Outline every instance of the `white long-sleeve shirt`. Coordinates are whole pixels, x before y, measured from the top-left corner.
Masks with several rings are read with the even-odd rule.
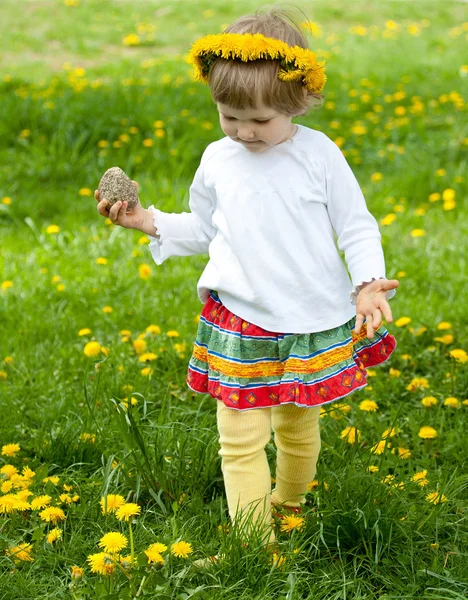
[[[171,256],[185,256],[209,252],[209,261],[198,282],[197,290],[201,302],[206,302],[210,290],[216,290],[223,304],[236,315],[271,332],[310,333],[327,330],[345,323],[356,314],[352,301],[353,287],[385,276],[385,264],[377,222],[368,210],[357,180],[338,146],[323,133],[298,124],[298,129],[292,138],[261,153],[251,153],[240,144],[226,137],[212,143],[205,150],[190,189],[189,211],[180,214],[163,212],[150,206],[159,238],[150,236],[150,252],[158,265]],[[337,246],[344,253],[351,280],[337,250]]]

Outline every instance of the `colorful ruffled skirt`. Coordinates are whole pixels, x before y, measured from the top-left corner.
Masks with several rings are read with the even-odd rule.
[[[354,333],[355,318],[338,327],[317,333],[301,334],[269,332],[236,316],[222,304],[216,292],[212,291],[202,311],[192,355],[188,365],[187,384],[194,391],[208,394],[221,401],[229,408],[240,410],[270,407],[291,403],[304,407],[312,407],[332,402],[366,386],[366,367],[373,367],[386,361],[396,347],[395,338],[382,326],[376,330],[372,341],[367,338],[365,324],[358,334]]]

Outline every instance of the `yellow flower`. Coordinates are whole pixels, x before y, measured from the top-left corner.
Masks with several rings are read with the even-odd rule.
[[[122,40],[125,46],[136,46],[140,44],[140,37],[136,34],[130,34],[126,36]]]
[[[14,456],[20,451],[20,447],[19,445],[15,443],[10,443],[12,444],[7,444],[2,446],[1,454],[4,456]]]
[[[359,407],[361,410],[366,411],[371,411],[376,412],[378,408],[378,406],[376,402],[372,400],[364,400],[360,402]]]
[[[4,474],[5,475],[7,479],[12,477],[12,476],[17,474],[18,472],[17,468],[15,466],[8,464],[7,464],[0,468],[0,474]]]
[[[11,197],[3,197],[2,199],[2,203],[6,205],[10,205],[12,202],[12,201]]]
[[[157,357],[157,355],[153,353],[144,353],[139,356],[139,362],[145,362],[155,360]]]
[[[446,334],[446,335],[439,337],[435,337],[434,340],[446,345],[453,343],[454,337],[452,334]]]
[[[396,215],[394,213],[390,213],[381,219],[381,224],[387,226],[387,225],[391,225],[395,220],[396,219]]]
[[[145,377],[149,376],[154,372],[153,369],[149,368],[150,367],[146,367],[142,369],[141,370],[141,375]]]
[[[455,194],[456,196],[455,190],[449,188],[449,189],[444,190],[442,193],[442,200],[445,202],[452,202],[455,198]]]
[[[71,568],[72,574],[71,572],[72,579],[78,580],[82,578],[84,574],[84,569],[80,567],[76,566],[72,566]]]
[[[424,439],[432,439],[437,437],[437,431],[433,428],[429,426],[424,426],[420,428],[418,435],[418,436]]]
[[[81,188],[78,193],[81,196],[86,196],[88,197],[92,195],[92,190],[88,188]]]
[[[114,572],[115,566],[114,562],[109,554],[102,552],[88,556],[87,560],[90,564],[91,572],[96,573],[102,575],[110,575]]]
[[[25,561],[30,562],[34,560],[30,555],[32,548],[32,544],[23,543],[6,550],[6,555],[11,557],[16,564],[21,561]]]
[[[148,563],[157,563],[164,564],[164,559],[161,554],[163,552],[167,550],[167,546],[161,543],[153,543],[144,551],[148,559]]]
[[[414,229],[413,231],[412,229],[411,236],[414,237],[420,237],[425,236],[425,231],[422,229]]]
[[[49,225],[46,229],[46,233],[49,234],[54,234],[59,232],[60,231],[60,227],[56,225]]]
[[[66,517],[64,511],[58,507],[52,506],[46,508],[39,513],[39,517],[43,520],[51,523],[55,525],[59,521],[64,520]]]
[[[341,432],[340,437],[345,440],[350,444],[354,444],[357,438],[358,443],[361,439],[361,433],[356,427],[348,426]]]
[[[146,280],[147,278],[148,280],[151,275],[151,267],[147,264],[140,264],[138,268],[140,278]]]
[[[421,402],[423,405],[423,406],[427,407],[436,406],[438,403],[438,399],[432,396],[427,396],[422,399]]]
[[[146,329],[145,331],[151,334],[157,335],[161,333],[161,328],[157,325],[149,325]]]
[[[410,391],[413,391],[417,389],[428,388],[429,386],[428,380],[425,378],[413,378],[409,385],[408,385],[406,389]]]
[[[444,406],[448,406],[454,408],[459,408],[460,406],[460,401],[455,397],[449,397],[445,399],[443,404]]]
[[[369,465],[366,470],[371,473],[375,473],[379,471],[379,467],[375,465]]]
[[[443,503],[447,502],[447,497],[439,492],[434,492],[432,493],[431,493],[426,496],[426,500],[434,504]]]
[[[122,549],[128,547],[128,541],[126,537],[119,532],[111,532],[104,535],[99,541],[98,546],[103,549],[105,553],[114,554],[119,553]]]
[[[468,362],[468,355],[466,351],[462,349],[454,349],[449,352],[449,353],[456,361],[464,364],[464,363]]]
[[[390,367],[389,372],[390,377],[400,377],[401,375],[401,371]]]
[[[193,551],[191,544],[182,541],[171,544],[171,552],[174,556],[183,558],[187,558]]]
[[[390,445],[386,440],[382,440],[372,446],[370,451],[374,454],[379,455],[383,453],[385,451],[386,447],[390,447]]]
[[[299,517],[295,515],[286,515],[281,520],[281,528],[280,526],[281,531],[292,532],[295,528],[299,531],[304,528],[305,524],[305,520],[303,517]]]
[[[13,281],[9,280],[4,280],[1,285],[1,289],[8,289],[12,287],[13,287],[14,284]]]
[[[113,308],[110,306],[104,306],[102,309],[103,312],[107,314],[111,313],[113,312]]]
[[[411,322],[411,318],[407,317],[401,317],[395,321],[395,325],[398,327],[402,327],[405,326]]]
[[[98,257],[96,260],[96,264],[104,265],[108,264],[108,260],[104,257]]]
[[[54,484],[55,485],[57,485],[59,481],[59,477],[57,476],[51,476],[43,479],[44,484],[45,483],[50,482]]]
[[[99,342],[95,341],[89,341],[85,346],[83,351],[86,356],[89,357],[94,357],[98,355],[101,351],[101,346]]]
[[[453,328],[452,327],[451,323],[447,322],[441,322],[437,325],[437,329],[441,330],[445,330]]]
[[[137,339],[133,341],[133,347],[136,353],[139,355],[143,354],[145,352],[147,345],[145,341],[141,339]]]
[[[134,503],[125,503],[116,510],[116,516],[118,520],[122,520],[129,521],[132,517],[137,516],[141,513],[141,507]]]
[[[110,513],[114,512],[123,505],[125,504],[125,498],[120,495],[110,494],[101,498],[100,502],[102,514]]]
[[[383,174],[379,172],[376,172],[371,175],[371,181],[376,182],[378,182],[382,180],[383,178]]]
[[[33,499],[30,504],[32,510],[38,510],[44,508],[50,504],[51,500],[52,500],[50,496],[46,495],[40,495]]]
[[[180,334],[176,331],[175,330],[171,330],[167,332],[167,336],[171,338],[178,337],[179,337]]]
[[[54,528],[48,533],[47,538],[47,542],[50,544],[61,539],[63,531],[64,530],[62,530],[58,528]]]
[[[406,459],[410,457],[411,455],[411,451],[408,449],[400,447],[397,448],[398,458],[402,459]]]
[[[81,336],[87,335],[91,334],[91,330],[88,328],[83,328],[79,330],[78,335]]]

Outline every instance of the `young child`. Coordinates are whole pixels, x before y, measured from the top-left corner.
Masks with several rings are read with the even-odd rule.
[[[369,212],[357,182],[341,151],[325,134],[305,126],[292,123],[292,117],[302,115],[318,100],[325,82],[324,67],[310,50],[300,29],[282,11],[275,10],[239,18],[221,34],[205,36],[193,45],[190,56],[198,80],[208,82],[225,137],[207,146],[190,189],[190,212],[176,214],[138,207],[126,214],[126,201],[111,206],[95,192],[99,213],[124,227],[139,229],[150,236],[150,252],[158,265],[171,256],[184,256],[209,252],[209,261],[198,283],[198,295],[204,304],[186,380],[191,389],[217,398],[217,419],[224,480],[230,517],[242,527],[264,526],[269,545],[276,540],[271,525],[271,504],[279,514],[301,511],[308,485],[314,478],[320,449],[319,408],[366,386],[366,368],[386,361],[396,346],[395,340],[382,325],[382,316],[393,321],[388,299],[393,296],[399,281],[386,279],[381,238],[376,220]],[[274,491],[265,449],[273,429],[277,451],[276,480]],[[335,246],[344,253],[351,280]]]

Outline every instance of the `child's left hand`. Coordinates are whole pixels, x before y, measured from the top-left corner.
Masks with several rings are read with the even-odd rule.
[[[391,309],[386,297],[387,291],[397,288],[399,285],[399,280],[393,280],[379,279],[363,285],[357,296],[356,303],[356,320],[354,332],[358,334],[366,318],[367,336],[371,340],[374,335],[374,331],[380,327],[382,322],[382,313],[388,323],[393,320]]]

